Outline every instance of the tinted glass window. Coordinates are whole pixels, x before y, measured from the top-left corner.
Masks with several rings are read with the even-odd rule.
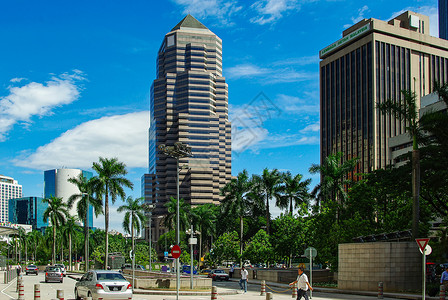
[[[117,273],[98,273],[97,275],[97,279],[98,281],[105,280],[126,280],[121,274]]]

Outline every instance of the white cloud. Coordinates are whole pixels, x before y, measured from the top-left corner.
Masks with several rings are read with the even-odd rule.
[[[98,156],[107,157],[116,157],[127,165],[127,167],[147,167],[148,161],[147,145],[148,135],[149,119],[148,112],[144,111],[121,115],[109,116],[83,123],[72,129],[66,132],[48,144],[40,147],[33,153],[24,155],[15,159],[14,164],[18,166],[42,170],[60,167],[90,168],[93,162],[98,160]]]
[[[231,78],[236,79],[244,77],[248,77],[257,76],[265,74],[269,72],[269,69],[262,68],[258,66],[250,64],[241,64],[243,65],[239,65],[232,67],[228,68],[225,70],[227,77]]]
[[[352,24],[347,24],[342,27],[347,28],[348,28],[354,24],[355,24],[364,19],[364,14],[365,12],[369,12],[369,9],[367,5],[364,5],[362,8],[358,9],[358,15],[355,17],[351,17]]]
[[[300,133],[317,132],[321,131],[320,130],[320,123],[313,123],[315,124],[311,124],[305,127],[304,129],[300,130]]]
[[[84,79],[82,72],[76,69],[72,74],[65,73],[58,76],[54,76],[44,84],[35,82],[31,82],[20,87],[14,86],[8,86],[9,95],[0,98],[0,141],[5,141],[7,133],[13,128],[14,124],[21,122],[28,126],[32,122],[31,117],[36,116],[42,117],[52,114],[52,109],[72,102],[78,99],[80,91],[80,87],[75,84]],[[10,82],[18,83],[23,79],[14,77]]]
[[[235,13],[241,10],[242,7],[237,5],[237,1],[233,0],[172,0],[177,4],[183,7],[183,14],[190,14],[198,18],[203,18],[212,17],[218,20],[220,24],[227,25],[233,25],[229,18]]]
[[[310,80],[318,79],[318,73],[314,73],[305,71],[296,70],[292,68],[288,67],[287,68],[281,67],[266,68],[251,64],[241,64],[227,69],[225,74],[227,78],[232,79],[247,78],[259,78],[263,79],[263,84],[270,84],[286,82],[294,82]]]
[[[320,61],[320,59],[318,55],[313,55],[315,56],[307,56],[296,58],[290,58],[283,60],[275,62],[271,65],[278,66],[289,65],[287,66],[295,65],[299,66],[310,65],[315,65],[317,66]]]
[[[282,17],[284,13],[293,10],[300,10],[300,5],[297,0],[258,0],[250,6],[257,11],[261,15],[252,18],[249,20],[253,23],[256,23],[262,25],[275,22]]]
[[[308,94],[309,99],[305,100],[297,97],[281,94],[279,94],[276,100],[277,105],[284,111],[287,113],[298,114],[298,113],[309,114],[316,114],[320,112],[318,100],[312,95]]]
[[[9,81],[15,83],[20,82],[24,80],[26,80],[26,78],[13,78]]]
[[[438,13],[438,7],[436,6],[422,6],[418,7],[408,7],[400,11],[393,13],[391,17],[388,19],[392,19],[405,12],[406,11],[411,11],[425,15],[429,17],[430,23],[430,35],[436,37],[440,36],[439,35]]]

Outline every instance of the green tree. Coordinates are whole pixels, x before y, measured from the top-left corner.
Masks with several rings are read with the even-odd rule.
[[[28,243],[33,252],[33,261],[36,261],[37,259],[37,250],[43,239],[43,236],[41,232],[37,230],[33,230],[27,234],[28,238]]]
[[[176,217],[177,209],[177,199],[171,196],[169,201],[164,205],[167,209],[167,213],[164,219],[164,224],[167,228],[175,230]],[[190,205],[181,198],[179,202],[179,223],[180,221],[179,227],[180,231],[185,231],[190,224],[189,220],[190,212]]]
[[[120,212],[125,212],[123,224],[122,225],[125,231],[131,234],[132,249],[132,253],[134,253],[132,263],[134,267],[135,261],[134,236],[135,232],[138,236],[141,230],[144,225],[146,220],[145,213],[145,209],[143,205],[144,198],[138,198],[134,200],[132,196],[128,196],[126,200],[126,204],[119,207],[117,212],[122,213]]]
[[[419,112],[415,92],[407,90],[402,90],[403,100],[396,100],[388,99],[382,103],[378,103],[377,105],[380,111],[386,114],[390,114],[400,121],[404,121],[406,125],[406,130],[412,140],[412,183],[413,205],[412,239],[415,239],[419,233],[419,212],[420,182],[420,163],[419,140],[422,135],[422,129],[419,120]]]
[[[56,229],[64,225],[67,217],[68,217],[68,205],[63,202],[62,198],[52,196],[49,198],[43,199],[41,202],[48,203],[48,207],[46,209],[43,214],[43,221],[47,223],[49,219],[53,230],[53,243],[52,260],[52,264],[55,264],[56,246]]]
[[[270,206],[269,201],[273,198],[278,199],[282,196],[280,194],[281,188],[282,176],[280,172],[276,169],[270,171],[266,167],[263,171],[262,175],[253,175],[252,180],[251,180],[254,187],[255,192],[265,199],[266,226],[266,231],[269,236],[270,230]]]
[[[69,246],[69,270],[73,270],[72,267],[72,245],[73,237],[75,237],[77,232],[80,231],[80,228],[75,217],[71,216],[67,216],[67,218],[66,222],[62,228],[62,233],[64,238],[68,244]]]
[[[223,212],[227,215],[231,215],[239,218],[240,222],[240,258],[242,257],[243,251],[243,237],[244,227],[243,218],[250,212],[253,201],[247,196],[251,191],[251,183],[247,171],[243,170],[244,171],[240,172],[236,178],[233,178],[222,188],[221,193],[224,197],[221,202],[221,207]],[[240,260],[240,264],[242,263]]]
[[[106,231],[105,240],[105,253],[104,268],[106,269],[108,264],[109,236],[107,233],[109,232],[109,195],[113,204],[119,196],[123,200],[125,197],[124,187],[133,189],[133,183],[123,176],[127,174],[126,166],[123,162],[119,162],[117,158],[104,158],[100,157],[98,162],[94,162],[92,168],[97,172],[98,176],[93,178],[93,184],[96,194],[104,197],[105,233]]]
[[[273,231],[271,237],[271,242],[274,249],[274,253],[277,255],[277,259],[286,260],[288,261],[288,265],[291,266],[292,259],[294,254],[301,254],[305,249],[304,245],[306,244],[305,233],[305,227],[309,225],[304,220],[289,214],[281,214],[280,216],[273,220]]]
[[[71,195],[68,200],[68,205],[71,209],[76,202],[76,209],[79,219],[83,220],[84,230],[84,244],[85,270],[89,269],[88,262],[89,264],[89,227],[93,226],[90,223],[88,227],[88,211],[90,206],[92,206],[94,210],[95,216],[98,217],[98,215],[103,213],[102,206],[102,201],[98,197],[94,197],[94,179],[87,179],[81,172],[78,177],[73,178],[69,178],[67,181],[75,185],[78,189],[80,193]]]
[[[270,241],[268,236],[265,230],[260,229],[249,241],[246,245],[245,250],[243,254],[244,259],[250,260],[252,264],[253,263],[266,263],[270,260],[272,256],[273,248]]]
[[[229,233],[224,233],[223,235],[219,236],[212,246],[213,248],[210,253],[211,259],[219,264],[223,261],[232,261],[236,260],[240,258],[238,251],[239,245],[238,235],[236,231]]]
[[[191,209],[191,214],[193,222],[193,226],[201,233],[199,236],[199,257],[202,257],[202,236],[214,236],[216,231],[216,227],[215,225],[217,220],[217,216],[219,208],[213,204],[202,204],[204,205],[199,205]]]
[[[312,179],[307,179],[302,182],[303,175],[298,174],[293,177],[290,172],[286,172],[283,177],[283,182],[280,190],[281,196],[277,200],[277,206],[282,209],[287,209],[289,204],[289,214],[292,215],[293,213],[293,209],[302,208],[300,209],[304,214],[309,204],[309,194],[308,189]]]

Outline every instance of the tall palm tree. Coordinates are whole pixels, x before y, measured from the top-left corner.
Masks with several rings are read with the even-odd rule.
[[[56,229],[64,224],[66,219],[68,216],[68,205],[63,202],[62,198],[51,196],[52,197],[41,200],[45,203],[48,203],[48,207],[43,214],[43,221],[46,222],[50,219],[51,225],[53,228],[53,243],[52,260],[52,264],[55,264],[56,248]]]
[[[226,215],[231,215],[239,218],[240,224],[240,265],[242,265],[243,241],[243,236],[244,224],[243,220],[246,215],[251,211],[251,207],[253,203],[251,199],[247,196],[251,191],[252,186],[248,174],[247,170],[241,171],[236,178],[232,178],[221,190],[221,195],[224,196],[223,200],[221,202],[221,207],[223,211]]]
[[[43,236],[41,232],[37,230],[33,230],[27,234],[28,238],[28,243],[33,252],[33,261],[36,261],[37,259],[37,249],[43,239]]]
[[[93,178],[93,184],[97,195],[104,196],[105,233],[105,259],[104,268],[106,269],[108,265],[108,254],[109,238],[108,234],[109,224],[109,195],[113,204],[115,202],[118,196],[124,200],[125,194],[123,187],[133,188],[133,183],[123,176],[127,174],[126,166],[123,162],[119,162],[117,158],[104,158],[100,157],[98,162],[94,162],[92,168],[97,172],[98,176]]]
[[[214,236],[216,229],[215,225],[217,220],[217,207],[213,204],[209,203],[207,204],[199,205],[195,207],[191,210],[192,221],[195,228],[200,232],[199,239],[199,258],[201,258],[202,252],[202,236]]]
[[[259,175],[253,175],[252,180],[256,193],[260,193],[258,194],[265,199],[266,219],[266,231],[268,235],[270,232],[270,206],[269,202],[272,198],[279,199],[280,195],[282,176],[278,169],[274,169],[270,172],[268,168],[265,168],[261,176]]]
[[[126,232],[131,234],[132,250],[132,269],[134,272],[135,266],[135,261],[134,238],[134,233],[139,234],[144,225],[146,221],[144,202],[144,198],[143,197],[135,199],[130,195],[126,200],[126,204],[122,205],[118,208],[117,213],[125,212],[124,219],[122,225],[125,231]],[[134,281],[134,274],[132,276]],[[134,283],[133,281],[133,287]]]
[[[382,103],[376,104],[381,112],[390,114],[397,119],[405,121],[406,126],[406,130],[412,140],[412,182],[413,204],[412,238],[414,239],[418,236],[419,220],[419,209],[420,187],[420,163],[419,140],[422,135],[422,131],[419,120],[419,110],[417,106],[416,93],[409,90],[402,90],[401,92],[403,96],[403,101],[400,101],[389,99]]]
[[[85,269],[87,272],[89,269],[89,226],[93,226],[91,224],[88,225],[88,211],[91,205],[92,206],[96,217],[103,213],[102,202],[100,198],[94,196],[94,178],[88,179],[81,172],[78,177],[68,179],[68,183],[69,182],[77,186],[79,193],[71,195],[68,200],[68,204],[71,209],[76,202],[76,209],[79,219],[83,220],[85,241],[84,245]]]
[[[307,179],[302,182],[303,174],[298,174],[293,177],[290,172],[286,172],[283,177],[283,182],[281,188],[281,195],[276,204],[279,208],[283,209],[287,209],[289,204],[289,214],[292,215],[293,213],[293,208],[297,208],[302,204],[308,204],[310,195],[309,197],[308,189],[311,179]]]
[[[68,243],[69,247],[69,270],[72,270],[72,242],[73,238],[80,229],[79,224],[78,226],[76,217],[70,216],[69,216],[66,221],[65,225],[62,228],[62,234],[66,242]]]
[[[164,225],[171,230],[174,230],[176,217],[177,207],[177,199],[171,196],[169,201],[164,205],[167,209],[167,213],[164,219]],[[182,231],[186,230],[189,226],[190,205],[181,198],[179,202],[179,229]]]

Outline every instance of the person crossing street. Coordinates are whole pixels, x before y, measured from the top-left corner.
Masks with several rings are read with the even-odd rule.
[[[294,283],[298,283],[297,288],[297,300],[301,300],[303,296],[304,300],[310,300],[307,294],[307,290],[309,289],[312,291],[313,289],[309,283],[307,275],[304,273],[304,269],[303,267],[299,267],[297,280],[292,282],[289,284],[290,286],[296,284]]]

